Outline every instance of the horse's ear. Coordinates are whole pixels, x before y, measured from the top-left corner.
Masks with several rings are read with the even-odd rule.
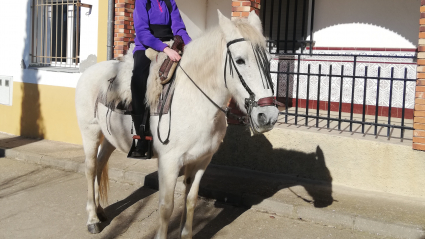
[[[261,32],[259,33],[263,33],[261,20],[260,19],[254,10],[252,11],[251,11],[248,17],[248,22],[254,27],[258,30]]]
[[[226,17],[217,9],[219,21],[219,25],[223,32],[224,32],[226,40],[229,41],[235,38],[235,36],[232,36],[235,34],[236,30],[236,28],[230,19]]]

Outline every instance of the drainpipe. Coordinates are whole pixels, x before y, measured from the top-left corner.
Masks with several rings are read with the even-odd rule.
[[[109,60],[113,59],[114,55],[114,20],[115,4],[115,0],[108,0],[108,14],[107,33],[107,60]]]

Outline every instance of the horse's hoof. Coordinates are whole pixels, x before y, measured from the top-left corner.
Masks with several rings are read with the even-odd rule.
[[[100,221],[103,222],[107,221],[108,220],[105,213],[103,212],[99,213],[97,213],[97,215]]]
[[[96,234],[100,233],[101,229],[100,231],[99,223],[94,223],[96,224],[91,224],[87,225],[88,231],[92,234]]]

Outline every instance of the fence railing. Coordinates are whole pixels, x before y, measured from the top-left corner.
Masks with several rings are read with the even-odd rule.
[[[413,130],[412,126],[406,125],[406,120],[413,119],[416,77],[416,58],[415,53],[400,55],[379,55],[333,54],[305,54],[300,53],[288,55],[276,55],[271,65],[271,73],[276,85],[277,99],[286,105],[285,110],[280,113],[284,116],[285,123],[302,124],[309,126],[313,126],[310,120],[315,119],[314,126],[319,128],[319,120],[327,121],[325,127],[330,128],[330,122],[337,123],[340,131],[342,123],[349,123],[349,132],[353,132],[353,124],[361,125],[361,132],[365,134],[366,126],[372,126],[374,135],[378,135],[378,127],[383,127],[387,129],[386,135],[390,137],[391,129],[400,129],[400,138],[405,137],[405,130]],[[289,116],[295,120],[289,123]]]

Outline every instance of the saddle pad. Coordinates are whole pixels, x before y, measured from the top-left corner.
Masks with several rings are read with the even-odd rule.
[[[163,85],[162,93],[161,93],[157,107],[155,109],[151,109],[151,116],[158,116],[161,112],[161,108],[164,103],[162,114],[168,114],[169,111],[171,107],[171,104],[174,93],[175,87],[175,77],[173,76],[171,80],[167,83]],[[168,91],[168,96],[167,94]]]
[[[150,113],[151,116],[158,116],[161,112],[161,108],[165,100],[165,103],[163,107],[162,114],[168,114],[170,107],[171,109],[171,104],[174,93],[175,87],[175,74],[169,82],[163,85],[161,94],[159,99],[158,104],[155,108],[151,108]],[[126,108],[124,102],[112,101],[108,102],[106,98],[100,93],[99,93],[95,103],[94,116],[96,117],[98,105],[99,103],[107,107],[111,111],[121,114],[126,115],[130,115],[132,111],[132,106],[131,102]]]
[[[125,115],[130,115],[132,111],[132,107],[131,103],[126,107],[124,103],[125,102],[118,102],[113,101],[108,104],[105,99],[106,98],[102,97],[99,95],[96,100],[94,112],[94,117],[96,118],[98,108],[98,104],[101,104],[108,108],[109,108],[109,110],[114,112],[117,113]]]

